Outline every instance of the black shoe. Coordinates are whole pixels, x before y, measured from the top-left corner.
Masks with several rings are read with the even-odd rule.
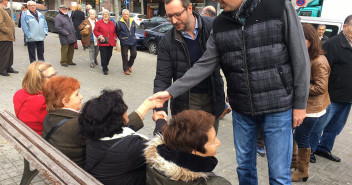
[[[312,153],[311,151],[310,158],[310,163],[316,163],[316,159],[314,154],[314,150]]]
[[[0,73],[1,76],[11,76],[9,74],[5,72],[6,73]]]
[[[76,63],[69,63],[71,64],[67,64],[70,65],[76,65]]]
[[[108,75],[108,71],[103,71],[104,76],[105,75]]]
[[[340,162],[341,160],[340,158],[332,154],[330,153],[332,152],[325,152],[319,151],[315,151],[316,156],[317,155],[325,158],[336,162]]]
[[[99,65],[97,60],[94,61],[95,65]]]
[[[11,66],[7,71],[7,73],[18,73],[18,71],[14,70]]]
[[[61,63],[61,66],[68,67],[68,64],[64,63]]]

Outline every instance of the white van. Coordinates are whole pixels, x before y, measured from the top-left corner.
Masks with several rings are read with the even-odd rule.
[[[345,20],[339,20],[327,19],[320,17],[314,17],[300,16],[301,22],[302,23],[309,23],[313,25],[316,28],[321,24],[326,26],[326,30],[325,35],[329,37],[330,38],[340,33],[341,30],[342,32],[344,21]]]

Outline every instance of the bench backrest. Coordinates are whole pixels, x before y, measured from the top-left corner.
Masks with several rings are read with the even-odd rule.
[[[18,152],[49,180],[54,184],[86,184],[88,185],[103,184],[100,182],[88,173],[77,165],[66,156],[46,141],[39,135],[8,111],[2,110],[0,108],[0,135],[11,144],[15,147]]]

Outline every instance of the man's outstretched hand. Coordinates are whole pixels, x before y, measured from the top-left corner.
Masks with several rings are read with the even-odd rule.
[[[166,103],[164,102],[172,98],[172,96],[166,91],[161,91],[156,93],[152,96],[148,98],[151,100],[157,100],[158,104],[157,103],[156,108],[162,108],[164,103]]]

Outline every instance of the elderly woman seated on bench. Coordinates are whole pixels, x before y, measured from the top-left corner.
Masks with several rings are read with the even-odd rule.
[[[217,176],[212,172],[218,162],[215,157],[217,149],[221,144],[219,140],[217,139],[214,127],[215,117],[205,111],[195,110],[187,110],[178,114],[171,120],[169,125],[165,125],[162,131],[162,137],[160,134],[146,144],[147,146],[144,153],[146,158],[147,168],[147,179],[146,181],[148,185],[194,185],[198,184],[207,185],[230,185],[231,183],[222,177]]]
[[[42,88],[43,82],[51,77],[56,75],[56,72],[50,63],[42,62],[37,61],[30,64],[26,72],[22,81],[22,89],[18,90],[15,94],[13,98],[14,107],[16,116],[20,120],[33,130],[40,135],[42,135],[43,127],[43,122],[44,118],[47,114],[46,105],[45,100],[42,93]]]
[[[79,117],[80,132],[87,138],[86,155],[86,170],[105,185],[142,185],[146,183],[146,171],[145,160],[143,153],[145,146],[146,137],[135,132],[143,127],[143,119],[147,112],[155,107],[156,102],[146,99],[138,109],[127,116],[127,106],[123,99],[122,90],[104,90],[100,96],[90,100],[85,104]],[[154,112],[153,119],[157,120],[156,132],[166,121],[166,114],[161,114]]]
[[[86,139],[78,133],[78,121],[79,111],[82,106],[81,100],[84,98],[80,93],[80,85],[79,81],[72,77],[56,76],[46,81],[43,86],[43,93],[47,106],[48,113],[44,120],[43,127],[43,132],[42,136],[54,146],[82,168],[84,168],[85,162],[85,155]]]

